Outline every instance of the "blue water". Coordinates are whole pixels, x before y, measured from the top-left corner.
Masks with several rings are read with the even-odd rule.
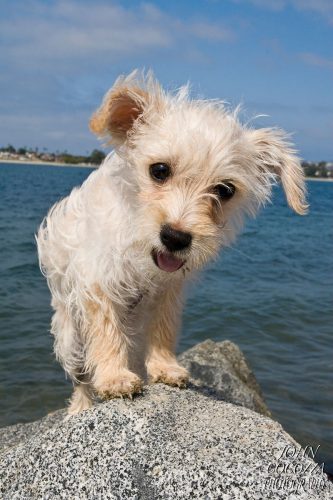
[[[333,182],[308,182],[311,211],[307,217],[295,216],[287,207],[281,190],[276,190],[273,205],[267,207],[256,221],[249,221],[244,232],[234,247],[225,251],[217,263],[212,264],[198,281],[189,287],[179,351],[207,338],[218,340],[230,339],[241,347],[253,368],[274,417],[302,444],[316,446],[320,444],[323,457],[333,457],[332,389],[333,385],[332,313],[333,281]],[[0,426],[33,420],[63,406],[71,391],[71,386],[53,357],[49,325],[51,313],[47,286],[39,271],[34,240],[34,233],[47,210],[55,201],[69,193],[72,187],[82,182],[91,171],[87,168],[78,168],[0,164]]]

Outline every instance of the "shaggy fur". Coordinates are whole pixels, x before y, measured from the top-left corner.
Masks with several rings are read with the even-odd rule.
[[[187,371],[177,363],[174,352],[182,305],[182,290],[185,279],[216,256],[220,249],[230,244],[240,229],[245,215],[255,215],[260,206],[270,199],[272,184],[280,178],[290,206],[300,215],[306,212],[304,180],[301,166],[283,132],[275,129],[251,130],[240,123],[236,112],[230,113],[220,101],[191,100],[186,86],[174,94],[166,93],[150,73],[145,76],[135,73],[118,79],[91,120],[91,131],[110,142],[114,150],[80,187],[74,189],[68,197],[54,205],[40,227],[37,238],[40,264],[51,291],[54,312],[51,331],[54,336],[56,357],[74,382],[74,391],[69,409],[71,415],[91,406],[94,394],[104,398],[128,396],[141,391],[144,380],[182,386],[186,384],[188,377]],[[160,233],[165,224],[192,237],[191,245],[181,250],[169,251],[161,241]],[[162,162],[170,166],[171,174],[163,183],[151,177],[150,165]],[[220,199],[215,186],[231,182],[236,191],[230,199]],[[165,269],[165,260],[181,266],[178,270]]]

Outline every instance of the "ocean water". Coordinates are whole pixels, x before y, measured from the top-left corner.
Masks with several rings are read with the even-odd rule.
[[[263,390],[266,400],[276,419],[303,445],[320,446],[321,457],[332,460],[333,454],[333,374],[332,321],[333,315],[333,182],[308,182],[311,209],[308,216],[300,217],[290,211],[279,188],[275,190],[274,203],[265,208],[256,220],[250,220],[234,247],[224,251],[219,260],[208,267],[199,281],[195,281],[187,290],[187,302],[179,344],[179,352],[207,338],[218,340],[229,339],[238,344],[246,355]],[[49,291],[38,267],[34,233],[48,209],[55,201],[69,193],[73,186],[80,184],[90,174],[90,169],[64,167],[0,164],[0,426],[30,421],[63,406],[71,391],[71,385],[53,357],[49,324],[51,315]]]

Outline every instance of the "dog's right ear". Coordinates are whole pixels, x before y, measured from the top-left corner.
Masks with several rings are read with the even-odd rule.
[[[136,70],[127,77],[119,77],[116,81],[114,85],[105,96],[99,109],[93,115],[90,121],[90,128],[93,133],[102,138],[107,138],[109,144],[116,145],[120,145],[126,140],[136,121],[143,116],[146,109],[152,100],[153,94],[160,90],[159,86],[153,78],[152,74],[148,74],[146,78],[144,77],[140,78]]]

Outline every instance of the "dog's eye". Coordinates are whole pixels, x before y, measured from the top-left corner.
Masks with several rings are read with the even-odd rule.
[[[228,200],[232,198],[235,193],[236,189],[234,185],[233,184],[229,182],[224,182],[226,183],[216,185],[214,188],[214,193],[222,200]]]
[[[171,175],[171,169],[169,165],[165,163],[157,163],[150,165],[150,176],[156,181],[161,183],[166,181],[165,180]]]

